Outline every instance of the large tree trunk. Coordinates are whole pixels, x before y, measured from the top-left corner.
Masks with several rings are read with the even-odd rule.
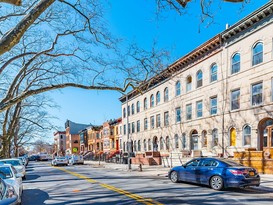
[[[10,158],[10,143],[7,139],[7,136],[3,136],[2,144],[2,148],[0,152],[0,157],[3,158]]]

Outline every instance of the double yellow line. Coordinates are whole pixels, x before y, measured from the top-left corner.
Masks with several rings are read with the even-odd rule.
[[[56,168],[58,169],[68,173],[76,177],[87,181],[91,183],[95,183],[99,185],[104,188],[108,189],[126,196],[135,200],[141,203],[148,205],[164,205],[160,203],[151,199],[142,197],[136,194],[131,193],[129,192],[115,187],[95,180],[88,177],[75,172],[70,171],[63,168],[57,167]]]

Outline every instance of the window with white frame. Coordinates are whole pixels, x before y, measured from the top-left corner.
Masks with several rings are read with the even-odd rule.
[[[169,99],[169,91],[167,86],[164,90],[164,102],[167,102]]]
[[[135,111],[134,103],[133,105],[132,103],[131,108],[132,115],[134,115]]]
[[[204,130],[202,132],[202,140],[201,141],[202,147],[207,147],[207,132],[208,131]]]
[[[175,95],[178,96],[181,94],[181,86],[180,81],[177,81],[175,87],[175,92],[176,90]]]
[[[174,141],[174,145],[177,150],[179,147],[179,143],[178,134],[175,134]]]
[[[144,139],[143,142],[144,151],[147,151],[147,146],[146,139]]]
[[[236,110],[240,108],[240,89],[236,89],[238,90],[231,91],[231,110]]]
[[[251,127],[249,125],[245,125],[247,126],[244,126],[243,131],[243,136],[244,144],[242,144],[246,146],[247,145],[251,145]]]
[[[253,85],[252,86],[252,106],[254,106],[261,105],[263,101],[263,94],[262,96],[263,92],[262,94],[263,90],[263,86],[262,83],[258,83]]]
[[[217,72],[218,68],[217,64],[213,64],[211,67],[210,72],[210,82],[218,81],[217,80]]]
[[[130,115],[130,105],[128,105],[127,109],[127,113],[129,117]]]
[[[137,145],[138,149],[136,150],[141,151],[141,142],[142,141],[138,140],[138,147]]]
[[[148,107],[148,105],[147,98],[144,98],[144,103],[143,101],[144,105],[144,109],[145,111]]]
[[[241,54],[237,53],[235,54],[234,54],[231,60],[231,74],[234,74],[239,72],[240,70],[240,55]]]
[[[199,70],[196,75],[196,87],[198,88],[202,86],[203,84],[203,74],[201,70]]]
[[[159,90],[156,94],[156,104],[157,106],[160,102],[160,92]]]
[[[144,130],[147,130],[148,128],[148,119],[146,117],[144,120]]]
[[[187,92],[191,91],[192,87],[192,77],[190,76],[188,76],[186,80],[186,92]]]
[[[263,62],[263,43],[261,42],[259,42],[255,44],[252,49],[252,64],[253,66],[259,64]]]
[[[152,130],[155,126],[155,121],[154,116],[151,116],[150,118],[151,128]]]
[[[165,112],[164,113],[164,126],[168,126],[169,124],[169,112],[167,111]]]
[[[135,131],[135,124],[136,123],[132,122],[132,133],[136,132]]]
[[[182,133],[182,140],[181,138],[182,144],[182,149],[185,150],[186,148],[186,133]]]
[[[154,107],[154,95],[152,94],[150,98],[150,107]]]
[[[217,129],[213,129],[212,132],[212,147],[217,146],[218,146],[218,141],[219,143],[218,136],[218,130]]]
[[[161,126],[160,115],[161,114],[157,114],[156,117],[156,126],[157,128]]]
[[[201,101],[197,101],[196,104],[196,117],[198,118],[202,117],[203,113],[203,102]]]
[[[138,120],[137,123],[137,132],[140,132],[140,120]]]
[[[123,125],[123,134],[126,135],[126,125]]]
[[[192,118],[192,104],[188,104],[187,106],[186,104],[186,120],[191,120]]]
[[[140,102],[138,100],[136,106],[137,104],[137,113],[141,112],[140,111]]]
[[[217,113],[217,96],[213,97],[211,97],[210,100],[210,114],[212,115],[216,115]]]
[[[181,108],[179,107],[178,107],[175,109],[176,117],[175,121],[176,119],[176,123],[179,122],[181,122]]]

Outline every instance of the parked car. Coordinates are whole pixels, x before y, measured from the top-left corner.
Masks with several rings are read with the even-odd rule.
[[[38,155],[30,155],[32,156],[28,157],[29,161],[40,161],[40,156]]]
[[[4,181],[4,180],[0,178],[0,205],[13,205],[18,204],[18,197],[13,187],[5,182]]]
[[[18,197],[18,203],[21,203],[23,189],[22,178],[23,175],[22,174],[17,172],[17,171],[12,165],[8,164],[0,164],[0,178],[2,179],[8,184],[12,186],[13,186]]]
[[[260,186],[260,177],[256,169],[249,167],[247,167],[228,159],[208,158],[195,158],[188,162],[184,165],[171,168],[168,174],[170,180],[175,183],[181,181],[207,185],[216,190],[221,190],[224,188],[235,187]]]
[[[17,172],[22,174],[22,178],[25,179],[26,179],[26,171],[25,167],[19,159],[15,158],[12,158],[8,159],[1,159],[0,162],[1,164],[1,162],[6,164],[10,164],[10,165],[14,166],[14,167],[17,171]]]
[[[67,158],[63,157],[55,157],[51,162],[52,166],[56,166],[63,165],[67,166],[69,162],[68,162]]]
[[[69,164],[74,165],[75,164],[79,164],[83,165],[84,164],[84,160],[82,155],[77,155],[73,154],[73,156],[72,154],[69,160]]]
[[[28,160],[29,162],[28,157],[23,156],[19,156],[21,157],[18,157],[18,159],[21,159],[23,163],[23,165],[27,166],[28,164]]]

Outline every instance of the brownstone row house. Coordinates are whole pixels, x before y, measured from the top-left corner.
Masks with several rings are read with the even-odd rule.
[[[93,158],[97,159],[102,156],[112,157],[120,153],[121,149],[120,142],[121,144],[121,135],[120,131],[121,127],[121,118],[105,121],[102,126],[89,125],[77,123],[67,120],[65,124],[66,131],[58,131],[54,133],[54,146],[56,155],[64,155],[79,154]]]

